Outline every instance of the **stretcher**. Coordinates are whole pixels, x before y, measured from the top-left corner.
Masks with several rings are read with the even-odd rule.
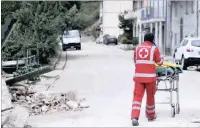
[[[157,79],[156,91],[165,91],[170,93],[170,101],[168,102],[160,102],[160,104],[170,104],[171,106],[171,116],[174,117],[175,117],[175,114],[179,114],[180,112],[179,95],[179,74],[182,73],[182,70],[179,65],[170,63],[168,62],[164,62],[162,66],[160,66],[156,65],[156,69]],[[162,82],[163,82],[165,86],[164,89],[159,88],[159,84]],[[173,96],[173,92],[177,93],[176,94],[176,102],[174,102]]]

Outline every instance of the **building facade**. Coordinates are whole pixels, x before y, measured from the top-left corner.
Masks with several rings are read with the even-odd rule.
[[[118,18],[119,14],[125,12],[123,11],[131,10],[132,8],[132,1],[114,1],[104,0],[106,1],[101,1],[100,7],[100,11],[101,29],[103,35],[107,34],[118,37],[123,31],[119,29],[119,20]]]
[[[164,50],[164,46],[166,41],[164,36],[166,32],[165,30],[166,26],[166,13],[167,7],[166,9],[167,2],[166,0],[160,1],[162,0],[147,0],[139,1],[135,0],[132,4],[133,6],[133,10],[128,12],[128,13],[129,14],[125,15],[125,19],[129,20],[133,20],[133,37],[138,37],[139,41],[139,43],[142,43],[144,38],[144,34],[148,31],[149,31],[155,34],[155,42],[156,44],[160,49],[163,54]]]
[[[154,33],[155,35],[155,42],[160,49],[161,53],[167,55],[172,55],[176,47],[178,47],[182,39],[187,36],[188,37],[192,36],[195,37],[200,36],[200,24],[199,16],[200,10],[199,12],[200,2],[197,0],[188,1],[184,1],[156,0],[146,0],[140,1],[134,0],[132,8],[133,10],[128,12],[125,17],[128,20],[133,20],[133,27],[134,31],[133,33],[133,37],[137,37],[139,38],[139,42],[142,43],[143,41],[143,37],[146,31],[150,31]],[[149,29],[144,29],[147,28]]]
[[[171,4],[171,12],[172,10],[171,17],[171,40],[172,44],[171,45],[171,49],[174,50],[178,47],[183,38],[188,37],[200,37],[200,15],[199,17],[200,11],[200,2],[197,0],[193,0],[188,1],[172,1]]]

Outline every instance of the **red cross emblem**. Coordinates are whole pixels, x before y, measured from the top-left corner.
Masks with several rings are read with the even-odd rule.
[[[147,57],[149,53],[147,49],[145,48],[143,48],[139,50],[139,57],[142,58],[146,58]]]

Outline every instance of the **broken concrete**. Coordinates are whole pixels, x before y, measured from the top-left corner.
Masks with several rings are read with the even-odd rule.
[[[4,123],[3,128],[7,128],[20,127],[20,128],[24,127],[24,126],[26,123],[27,119],[29,116],[28,108],[27,110],[26,108],[19,105],[16,105],[11,113],[8,117],[6,121]]]
[[[1,105],[1,110],[2,114],[1,115],[2,119],[1,120],[2,124],[6,122],[7,122],[8,118],[8,117],[12,111],[13,106],[11,100],[11,96],[9,92],[9,90],[6,84],[4,79],[2,77],[2,82],[1,86],[2,88],[1,92],[2,94],[1,103],[2,107]]]
[[[77,103],[73,101],[68,101],[67,103],[66,101],[66,104],[70,109],[74,109],[78,107],[78,103]]]
[[[1,105],[2,103],[1,111],[3,111],[3,110],[14,106],[12,106],[11,97],[11,93],[10,95],[9,90],[6,84],[4,79],[2,77],[2,84],[1,85],[2,89],[1,93],[2,91],[2,98],[1,102],[2,100]]]
[[[66,93],[66,98],[69,100],[73,101],[77,101],[78,100],[78,96],[76,91],[70,91]]]
[[[80,101],[78,101],[77,94],[73,92],[62,93],[50,92],[46,91],[34,93],[29,93],[29,89],[24,90],[21,88],[13,88],[9,91],[11,91],[13,96],[13,102],[14,100],[15,104],[19,104],[27,108],[28,108],[30,115],[38,115],[42,114],[51,113],[59,111],[78,110],[83,109],[84,108],[80,106]]]

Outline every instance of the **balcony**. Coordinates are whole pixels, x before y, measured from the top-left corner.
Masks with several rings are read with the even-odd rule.
[[[127,11],[127,12],[124,17],[126,20],[130,20],[137,19],[137,20],[145,23],[146,22],[162,21],[166,20],[165,19],[165,12],[166,12],[165,8],[161,7],[157,8],[147,8],[135,9],[132,11]]]
[[[127,12],[124,16],[125,20],[131,20],[138,19],[139,18],[140,20],[140,9],[133,9],[133,11],[127,11]]]
[[[165,10],[164,9],[160,9],[160,10],[157,8],[143,8],[145,9],[141,10],[141,19],[139,19],[143,22],[148,21],[160,20],[158,21],[162,20],[161,21],[165,20]]]

